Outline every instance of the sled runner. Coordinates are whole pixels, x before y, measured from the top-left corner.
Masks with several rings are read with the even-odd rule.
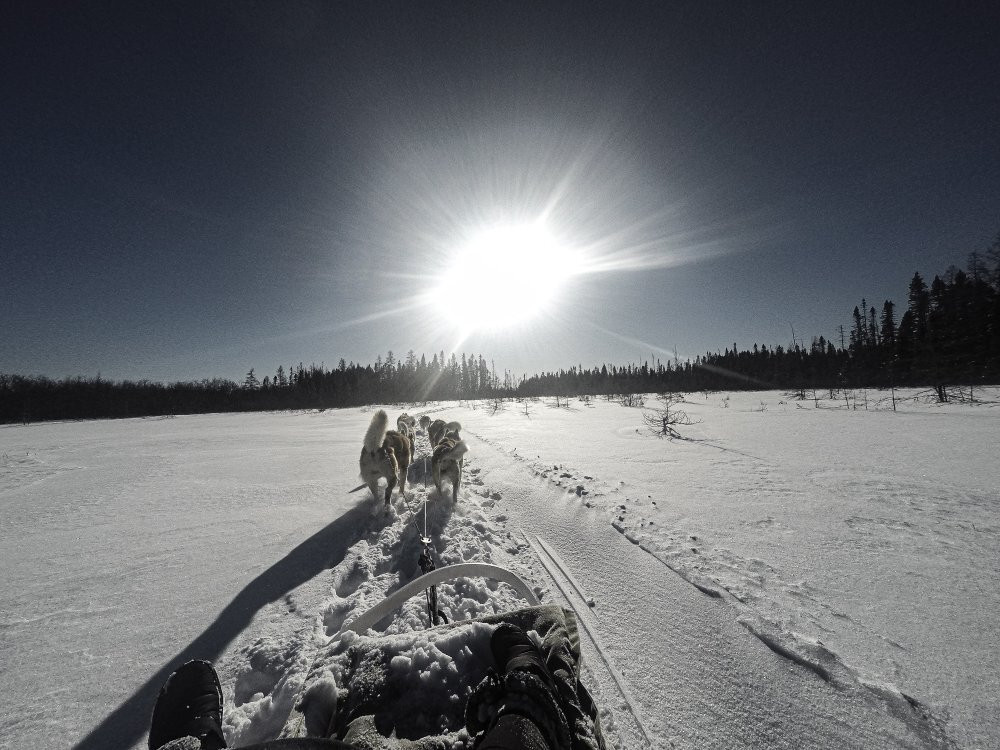
[[[281,733],[280,738],[330,737],[370,750],[442,750],[473,745],[465,728],[467,703],[474,707],[496,678],[490,640],[500,623],[509,623],[526,631],[538,649],[552,678],[556,697],[572,696],[571,706],[564,708],[574,750],[605,750],[597,710],[586,688],[579,682],[581,651],[576,617],[571,611],[553,604],[540,605],[530,587],[510,570],[482,563],[466,563],[439,568],[414,580],[343,627],[317,654]],[[436,626],[425,630],[391,634],[368,631],[391,620],[391,615],[409,598],[434,585],[460,577],[487,577],[510,584],[531,605],[518,610]]]

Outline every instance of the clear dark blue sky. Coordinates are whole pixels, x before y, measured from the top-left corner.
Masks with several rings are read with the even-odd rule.
[[[787,344],[792,336],[833,335],[861,298],[902,302],[913,271],[932,276],[989,244],[1000,229],[1000,7],[996,3],[622,2],[306,2],[8,2],[0,10],[0,372],[166,380],[273,373],[278,364],[372,360],[389,350],[433,353],[457,343],[440,321],[463,316],[442,294],[434,308],[407,306],[448,264],[449,243],[476,223],[527,220],[545,211],[563,238],[616,261],[614,270],[570,278],[558,313],[511,331],[473,334],[460,345],[517,372],[648,358],[656,347],[686,356],[731,345]]]

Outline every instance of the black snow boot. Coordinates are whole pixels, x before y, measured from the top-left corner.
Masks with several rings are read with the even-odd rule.
[[[494,632],[491,638],[491,649],[496,666],[471,694],[466,707],[466,724],[470,735],[485,734],[505,715],[516,714],[525,717],[537,726],[551,750],[568,750],[572,745],[572,737],[567,720],[558,702],[554,684],[540,653],[522,628],[503,622]]]
[[[218,676],[212,664],[206,661],[194,660],[184,664],[169,676],[160,691],[153,712],[148,743],[150,750],[157,750],[171,741],[186,737],[194,737],[201,741],[201,750],[219,750],[226,747],[222,726],[222,692]]]
[[[551,676],[543,661],[540,653],[522,628],[509,623],[501,623],[495,630],[491,638],[491,651],[498,670],[502,675],[517,669],[533,673],[547,685],[550,689],[554,689]]]

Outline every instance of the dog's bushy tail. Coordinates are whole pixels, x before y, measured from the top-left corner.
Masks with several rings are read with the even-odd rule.
[[[378,409],[373,416],[364,439],[364,450],[372,452],[381,446],[388,428],[388,416],[384,410]]]
[[[457,421],[451,421],[446,424],[444,432],[446,434],[454,432],[454,433],[458,433],[462,430],[462,425]]]
[[[458,462],[469,451],[468,447],[464,441],[460,440],[455,443],[454,446],[441,451],[440,458],[444,459],[448,459]],[[446,447],[439,444],[439,447]]]

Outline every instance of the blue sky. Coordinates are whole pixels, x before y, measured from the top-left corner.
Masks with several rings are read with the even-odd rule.
[[[733,345],[786,344],[797,337],[833,336],[863,295],[878,308],[886,297],[902,304],[914,270],[930,277],[989,244],[1000,229],[1000,14],[992,3],[558,3],[293,3],[9,4],[0,34],[0,315],[0,372],[173,380],[272,372],[280,364],[374,360],[378,354],[451,350],[481,353],[516,373],[639,359],[676,348],[681,358]],[[605,271],[581,274],[568,267],[555,308],[508,330],[457,332],[464,314],[444,290],[428,300],[464,236],[481,225],[535,221],[540,215],[565,243],[587,250]]]

